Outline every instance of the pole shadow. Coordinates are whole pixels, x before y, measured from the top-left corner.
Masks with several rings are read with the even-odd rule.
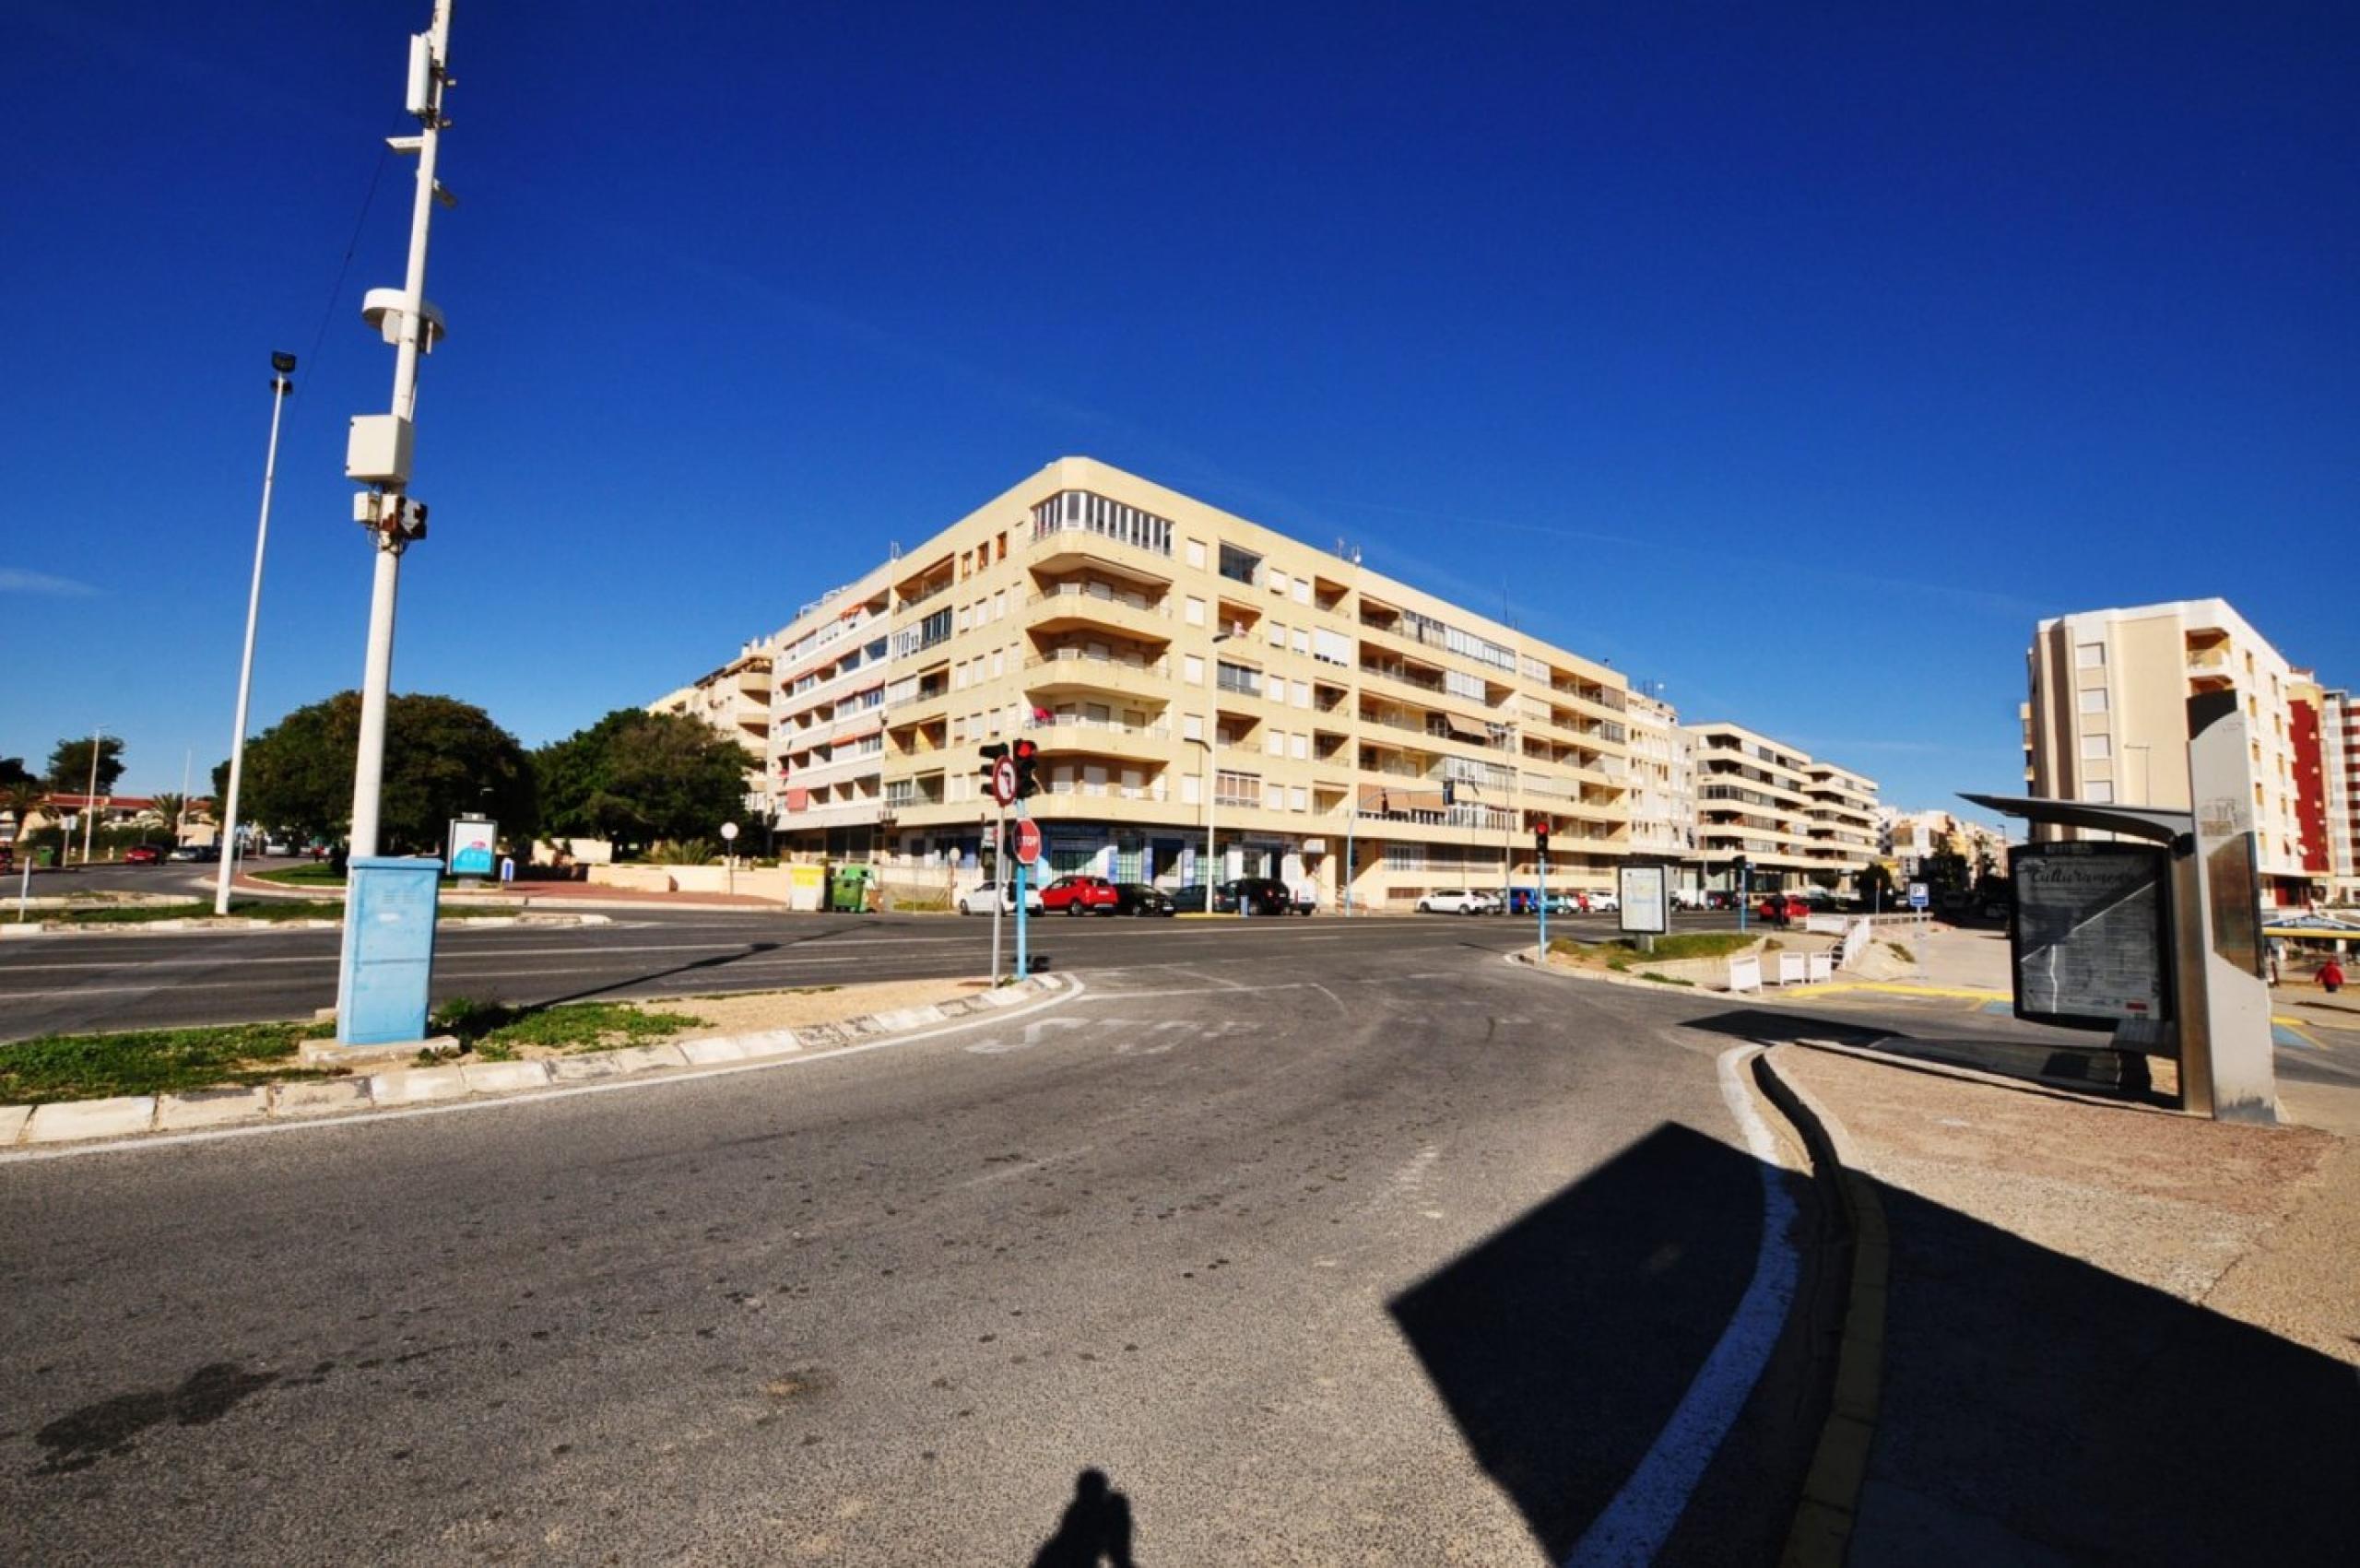
[[[1133,1522],[1127,1496],[1112,1489],[1106,1474],[1092,1467],[1078,1474],[1073,1499],[1068,1503],[1056,1532],[1037,1550],[1031,1568],[1134,1568],[1132,1550]]]
[[[2177,1563],[2348,1562],[2360,1520],[2360,1378],[2335,1359],[2060,1254],[1914,1194],[1882,1189],[1894,1244],[1881,1406],[1853,1562],[1956,1563],[2066,1560]],[[1550,1562],[1564,1562],[1632,1476],[1705,1363],[1751,1276],[1763,1210],[1758,1162],[1717,1140],[1669,1123],[1395,1297],[1389,1310],[1479,1462],[1516,1508]],[[1833,1363],[1822,1337],[1846,1285],[1842,1249],[1812,1245],[1823,1205],[1804,1209],[1805,1279],[1776,1350],[1664,1542],[1659,1562],[1776,1562],[1828,1406]]]

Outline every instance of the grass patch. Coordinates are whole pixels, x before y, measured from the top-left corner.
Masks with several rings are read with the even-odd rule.
[[[283,884],[343,886],[348,878],[324,860],[249,873],[254,879]]]
[[[428,1025],[433,1033],[453,1035],[481,1060],[513,1060],[525,1046],[558,1051],[591,1051],[615,1049],[652,1042],[686,1030],[704,1026],[708,1020],[689,1013],[647,1010],[627,1002],[584,1002],[537,1008],[453,998],[435,1009]]]
[[[1905,945],[1897,941],[1888,939],[1882,944],[1903,961],[1915,963],[1916,960],[1915,954]]]
[[[1629,973],[1637,965],[1718,957],[1752,949],[1757,939],[1749,935],[1723,931],[1658,936],[1652,952],[1643,951],[1637,938],[1621,938],[1601,942],[1585,942],[1570,937],[1552,938],[1551,951],[1600,963],[1617,972]],[[1642,970],[1642,978],[1663,979],[1674,984],[1690,984]]]
[[[1670,976],[1655,971],[1641,972],[1639,978],[1670,985],[1693,987],[1695,983],[1692,980]]]
[[[316,1036],[319,1026],[307,1023],[266,1023],[130,1032],[42,1036],[0,1046],[0,1102],[18,1103],[148,1094],[336,1076],[292,1065],[301,1040]]]

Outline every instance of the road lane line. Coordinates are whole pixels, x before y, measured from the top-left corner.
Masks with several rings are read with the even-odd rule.
[[[1594,1519],[1565,1560],[1566,1568],[1646,1563],[1654,1560],[1684,1512],[1696,1486],[1760,1378],[1787,1319],[1797,1287],[1800,1259],[1788,1233],[1797,1213],[1772,1132],[1754,1107],[1740,1070],[1761,1048],[1743,1044],[1721,1053],[1717,1062],[1720,1091],[1756,1162],[1762,1191],[1762,1228],[1753,1275],[1724,1331],[1656,1441],[1606,1509]]]
[[[429,1105],[174,1134],[136,1136],[120,1141],[49,1149],[0,1152],[0,1165],[139,1151],[158,1148],[433,1115],[505,1109],[596,1093],[616,1092],[753,1073],[783,1070],[834,1059],[913,1044],[979,1027],[1004,1024],[1080,998],[1088,989],[1078,977],[1068,975],[1064,988],[1040,1001],[985,1018],[973,1015],[945,1026],[915,1033],[860,1043],[818,1053],[678,1072],[663,1072]]]

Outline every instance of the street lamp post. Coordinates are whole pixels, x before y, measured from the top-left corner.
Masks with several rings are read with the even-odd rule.
[[[247,731],[254,656],[267,534],[275,478],[275,466],[285,398],[292,392],[291,373],[298,364],[295,355],[273,351],[273,406],[242,651],[228,779],[221,816],[230,841],[224,844],[217,878],[215,914],[228,914],[236,853],[234,828],[239,819],[243,744]]]
[[[1204,913],[1210,915],[1214,911],[1215,872],[1213,863],[1215,846],[1214,748],[1211,735],[1191,739],[1205,749],[1204,784],[1206,816],[1206,843],[1204,877]]]
[[[102,725],[93,729],[91,759],[84,815],[84,828],[85,837],[83,864],[86,867],[92,855],[92,838],[97,812],[96,782],[101,750],[101,738],[105,733]],[[61,849],[61,862],[65,856]]]

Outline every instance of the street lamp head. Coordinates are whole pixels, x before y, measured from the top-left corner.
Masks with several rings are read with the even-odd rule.
[[[272,351],[271,361],[274,371],[280,375],[291,374],[297,367],[297,356],[282,351]]]

